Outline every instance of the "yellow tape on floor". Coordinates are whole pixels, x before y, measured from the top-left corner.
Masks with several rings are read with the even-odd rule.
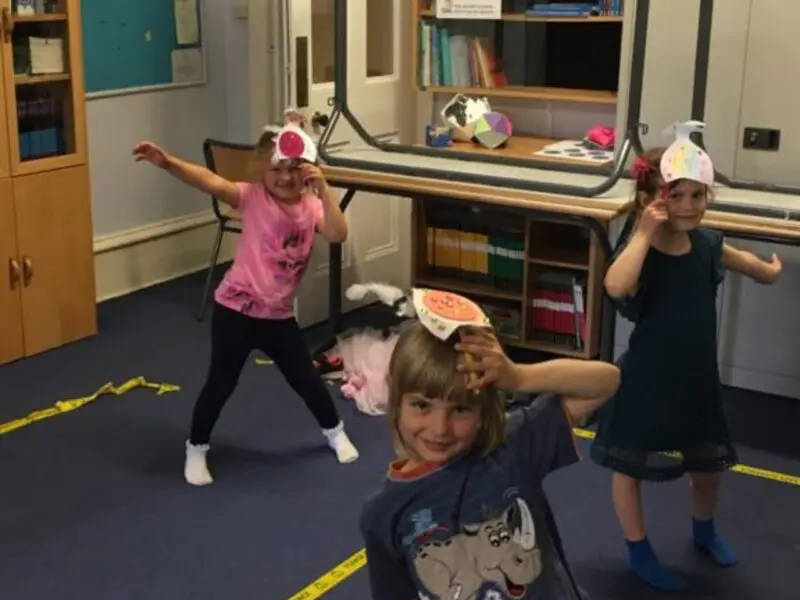
[[[363,549],[354,554],[344,561],[298,592],[290,597],[288,600],[315,600],[323,595],[351,576],[366,565],[366,551]]]
[[[0,435],[4,435],[43,420],[74,411],[87,405],[104,396],[111,395],[119,396],[136,389],[145,388],[155,390],[157,395],[161,395],[181,390],[179,386],[162,383],[151,383],[143,377],[136,377],[116,386],[111,383],[107,383],[93,394],[85,397],[60,401],[56,402],[53,406],[42,410],[35,411],[24,417],[5,423],[0,424]]]
[[[266,366],[275,364],[273,363],[275,362],[271,359],[263,357],[256,357],[254,362],[258,365]]]
[[[729,470],[737,473],[786,484],[800,487],[800,476],[796,476],[745,465],[736,465]],[[573,431],[577,437],[587,440],[593,440],[595,436],[595,432],[580,428],[574,428]]]
[[[354,574],[366,565],[366,550],[362,549],[289,598],[288,600],[316,600]],[[742,474],[763,479],[800,487],[800,477],[744,465],[737,465],[730,470]],[[574,428],[573,431],[576,437],[587,440],[594,440],[595,432],[580,428]]]

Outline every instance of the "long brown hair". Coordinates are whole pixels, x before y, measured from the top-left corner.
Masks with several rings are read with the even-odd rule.
[[[420,394],[427,398],[435,398],[479,407],[481,427],[473,449],[484,455],[493,451],[505,440],[506,413],[504,404],[497,390],[490,385],[474,393],[467,388],[467,376],[457,370],[460,354],[454,347],[457,335],[447,342],[434,337],[420,322],[414,321],[402,332],[391,357],[389,368],[389,394],[388,415],[392,430],[392,439],[395,450],[399,456],[406,456],[406,449],[398,428],[403,396],[409,394]]]

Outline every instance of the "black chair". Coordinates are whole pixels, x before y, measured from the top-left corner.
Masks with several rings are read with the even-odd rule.
[[[238,144],[212,139],[206,139],[203,144],[203,151],[206,167],[213,172],[231,181],[249,181],[254,179],[254,174],[251,168],[254,156],[254,146],[246,144]],[[237,211],[225,208],[221,208],[219,199],[212,196],[212,208],[218,222],[218,229],[212,252],[206,280],[200,303],[197,320],[202,321],[205,316],[206,308],[223,239],[225,233],[241,233],[241,217]]]

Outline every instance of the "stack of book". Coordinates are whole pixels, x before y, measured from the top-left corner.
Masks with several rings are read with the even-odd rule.
[[[430,214],[427,225],[426,270],[430,275],[490,286],[510,292],[522,292],[523,286],[525,233],[522,229],[516,230],[465,223],[459,219],[457,214]]]
[[[538,271],[532,278],[528,301],[527,335],[528,339],[564,346],[580,351],[585,347],[586,323],[585,299],[586,293],[586,275],[566,270],[552,270]]]

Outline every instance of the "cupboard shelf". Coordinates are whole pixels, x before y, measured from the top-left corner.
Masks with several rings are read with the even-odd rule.
[[[37,85],[69,81],[72,76],[68,73],[61,73],[57,74],[33,75],[14,75],[14,82],[16,86],[20,86]]]

